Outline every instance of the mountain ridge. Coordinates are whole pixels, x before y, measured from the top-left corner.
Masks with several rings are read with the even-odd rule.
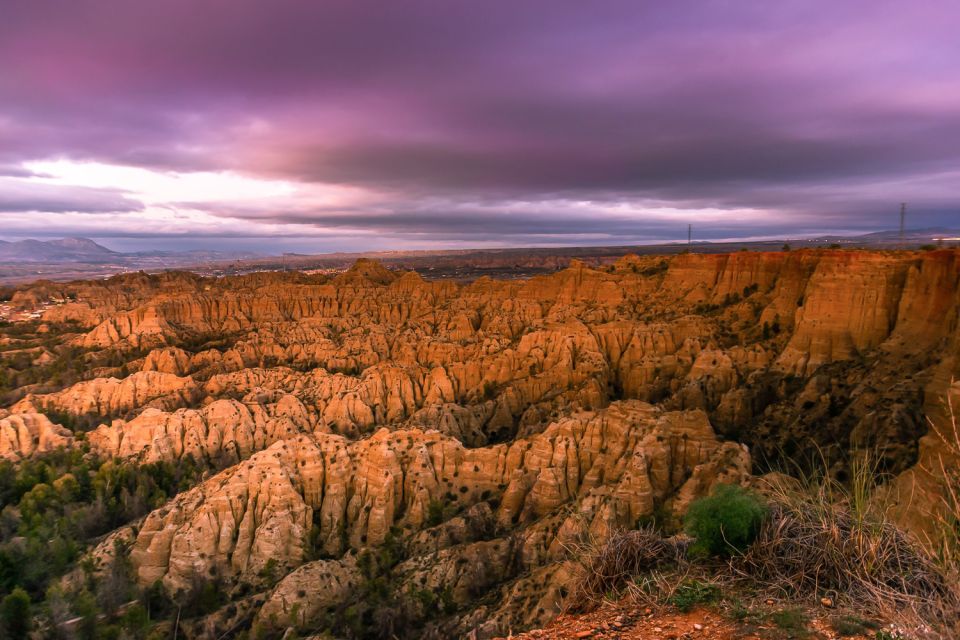
[[[27,239],[16,241],[0,241],[0,262],[8,261],[29,262],[100,262],[114,259],[122,255],[99,244],[90,239],[79,237],[70,237],[54,240],[45,240]]]

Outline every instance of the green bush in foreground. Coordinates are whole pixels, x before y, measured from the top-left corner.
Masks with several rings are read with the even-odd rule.
[[[711,496],[699,499],[692,503],[684,519],[685,531],[695,539],[691,549],[694,553],[717,556],[727,556],[744,551],[756,538],[767,513],[767,508],[755,494],[735,485],[718,485]]]

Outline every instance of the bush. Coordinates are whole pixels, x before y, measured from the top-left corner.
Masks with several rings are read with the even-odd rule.
[[[711,496],[694,501],[689,509],[684,522],[686,531],[696,540],[691,549],[696,553],[717,556],[727,556],[744,551],[756,539],[767,513],[767,508],[756,495],[738,486],[732,485],[719,485]]]
[[[708,604],[719,600],[721,596],[721,592],[718,586],[696,580],[689,580],[678,585],[672,596],[668,599],[668,603],[676,607],[680,611],[685,613],[691,611],[698,606]]]
[[[430,528],[441,524],[444,520],[445,505],[442,501],[434,499],[428,503],[426,523]]]
[[[31,622],[30,606],[31,602],[29,595],[23,589],[17,588],[4,598],[0,607],[0,629],[5,632],[4,637],[13,640],[26,639],[30,630]]]
[[[878,630],[879,626],[876,622],[855,616],[849,615],[841,615],[831,619],[830,624],[840,637],[868,636],[869,632]]]

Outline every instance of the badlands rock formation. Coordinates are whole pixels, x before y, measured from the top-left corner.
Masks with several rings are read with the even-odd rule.
[[[73,441],[73,433],[59,425],[53,424],[45,415],[32,413],[16,413],[0,420],[0,458],[11,460],[17,460],[38,453],[51,451],[60,447],[69,447]]]
[[[40,285],[17,292],[19,301],[69,300],[47,312],[44,322],[64,336],[59,349],[111,355],[111,371],[44,394],[24,389],[0,421],[0,456],[14,460],[58,446],[77,446],[73,434],[50,421],[95,417],[82,441],[94,454],[142,462],[198,461],[211,472],[203,483],[173,498],[127,532],[134,571],[143,586],[159,581],[171,593],[184,592],[202,575],[245,604],[184,629],[195,637],[219,637],[240,616],[264,629],[320,631],[325,620],[349,610],[374,578],[419,599],[425,633],[444,638],[473,631],[482,638],[544,621],[562,602],[574,568],[568,553],[571,543],[656,517],[675,516],[718,482],[733,482],[822,451],[837,473],[851,450],[871,449],[905,489],[922,480],[928,504],[938,489],[913,465],[931,457],[927,422],[959,369],[960,252],[807,251],[635,257],[594,269],[575,261],[565,270],[524,280],[429,281],[364,260],[334,278],[283,272],[211,280],[187,274],[127,275],[100,282]],[[369,553],[398,548],[386,576],[372,576]],[[904,521],[915,512],[902,490]],[[417,590],[443,595],[436,604]]]
[[[275,403],[242,403],[236,400],[224,399],[214,401],[200,409],[181,409],[171,413],[154,408],[148,408],[128,422],[116,420],[110,425],[102,425],[88,434],[88,440],[95,451],[110,457],[133,458],[143,462],[173,461],[188,456],[198,460],[236,463],[276,442],[310,431],[311,420],[305,408],[294,396],[284,395]]]
[[[347,549],[382,544],[393,527],[419,532],[427,523],[431,502],[447,502],[461,510],[483,501],[495,500],[494,523],[503,531],[537,522],[575,501],[580,508],[556,523],[557,529],[537,530],[528,552],[534,565],[559,555],[562,538],[586,530],[601,536],[614,527],[632,526],[670,498],[678,499],[678,508],[718,481],[737,481],[748,472],[749,456],[741,444],[718,442],[703,412],[661,412],[643,402],[627,401],[598,412],[584,412],[550,425],[543,433],[507,444],[472,449],[435,431],[382,429],[369,438],[355,441],[333,434],[304,435],[281,441],[180,496],[145,520],[131,554],[144,584],[163,579],[171,590],[187,587],[193,574],[216,574],[256,583],[270,559],[300,565],[306,553],[312,526],[320,552],[338,558]]]
[[[109,378],[80,382],[60,392],[36,396],[30,394],[11,408],[13,413],[52,411],[78,416],[91,415],[105,416],[122,415],[147,407],[172,408],[189,403],[197,395],[197,387],[191,378],[180,378],[174,375],[152,372],[138,372],[124,379]]]

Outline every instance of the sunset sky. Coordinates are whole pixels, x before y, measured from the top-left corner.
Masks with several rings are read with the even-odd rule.
[[[894,229],[900,201],[909,201],[909,227],[960,226],[960,3],[955,0],[731,0],[725,1],[331,0],[0,0],[0,240],[86,235],[117,249],[233,248],[266,252],[537,245],[618,244],[685,239],[688,222],[699,239],[801,236]]]

